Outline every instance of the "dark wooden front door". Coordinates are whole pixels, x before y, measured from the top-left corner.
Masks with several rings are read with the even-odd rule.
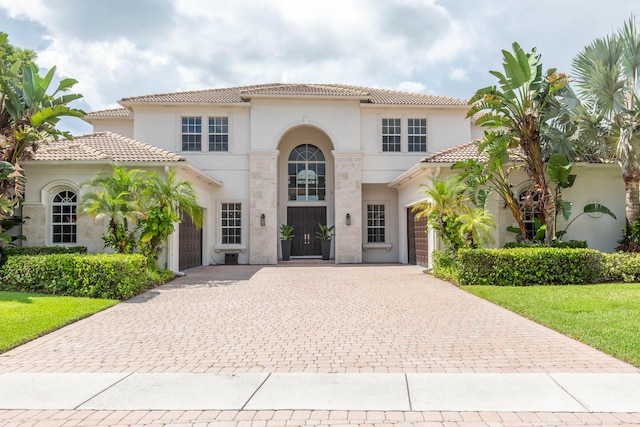
[[[184,214],[180,224],[179,225],[179,269],[181,270],[202,265],[202,229],[197,229],[189,215]]]
[[[417,219],[415,213],[408,207],[407,212],[408,259],[409,264],[419,265],[424,267],[428,267],[428,245],[427,222],[426,218]]]
[[[318,224],[326,225],[326,207],[288,207],[287,212],[287,223],[295,228],[293,232],[295,236],[292,242],[291,252],[291,256],[312,256],[321,255],[321,245],[320,240],[315,237],[316,232],[319,231]]]

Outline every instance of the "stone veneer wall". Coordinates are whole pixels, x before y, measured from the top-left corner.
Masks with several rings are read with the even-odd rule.
[[[249,152],[250,162],[249,228],[249,264],[277,264],[278,253],[277,249],[278,239],[277,210],[277,195],[278,191],[277,174],[277,163],[278,151],[256,151]],[[265,226],[260,225],[260,215],[265,214]]]
[[[351,263],[362,263],[362,152],[344,152],[334,151],[335,185],[335,235],[334,244],[336,264]],[[351,215],[351,225],[346,225],[346,213]]]

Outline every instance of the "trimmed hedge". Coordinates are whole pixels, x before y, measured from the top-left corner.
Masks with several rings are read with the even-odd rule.
[[[461,249],[458,253],[458,257],[460,269],[457,281],[462,285],[490,285],[513,286],[578,284],[595,283],[599,282],[602,274],[603,254],[595,250],[585,249],[533,248],[500,249]]]
[[[23,247],[6,246],[4,250],[7,256],[30,255],[40,255],[72,253],[83,254],[87,254],[87,247],[83,246],[45,246]]]
[[[640,253],[622,252],[618,252],[614,253],[603,253],[603,279],[607,281],[611,281],[636,282],[640,281]]]
[[[10,256],[0,271],[0,290],[51,294],[72,296],[115,299],[124,300],[132,297],[148,289],[150,284],[147,268],[147,259],[141,255],[100,254],[96,255],[66,254],[53,254],[51,255],[28,255]]]
[[[549,244],[538,243],[518,242],[509,242],[504,245],[504,249],[521,248],[521,247],[528,248],[552,247],[556,248],[564,248],[579,249],[577,248],[585,249],[589,247],[586,241],[578,240],[560,241],[562,240],[554,240]]]
[[[456,283],[458,282],[458,276],[460,268],[458,260],[451,251],[439,250],[434,250],[432,254],[433,265],[432,274],[438,278]]]

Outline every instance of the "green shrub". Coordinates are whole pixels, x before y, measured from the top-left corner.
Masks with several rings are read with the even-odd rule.
[[[147,269],[147,262],[145,257],[141,255],[109,255],[51,254],[53,255],[11,256],[1,270],[0,290],[9,291],[31,292],[49,294],[110,299],[127,299],[145,291],[151,285]]]
[[[77,254],[87,254],[87,247],[83,246],[50,246],[18,247],[7,246],[3,248],[7,256],[30,255],[66,254],[76,253]]]
[[[585,249],[565,249],[544,247],[546,248],[483,249],[463,249],[458,252],[460,270],[458,280],[461,285],[496,285],[507,286],[576,284],[597,283],[601,277],[603,258],[603,254],[595,250]]]
[[[456,256],[451,251],[437,250],[432,252],[433,262],[433,267],[432,274],[441,279],[453,282],[457,282],[460,267]]]
[[[554,240],[549,244],[538,243],[516,242],[509,242],[504,245],[504,249],[522,248],[539,248],[544,247],[565,248],[579,249],[578,248],[586,249],[588,246],[586,241],[578,240],[560,241],[562,240]]]
[[[615,253],[604,253],[603,266],[603,271],[602,276],[605,281],[610,281],[636,282],[640,281],[640,253],[634,252],[617,252]]]

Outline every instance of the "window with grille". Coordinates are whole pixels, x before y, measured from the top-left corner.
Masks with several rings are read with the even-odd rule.
[[[385,204],[367,204],[367,243],[385,243],[385,235],[386,225],[385,208]]]
[[[407,129],[408,137],[408,152],[427,152],[427,120],[423,118],[421,119],[408,119],[408,125]]]
[[[209,151],[225,152],[228,151],[229,133],[228,117],[209,117],[208,125],[209,127]]]
[[[241,244],[242,242],[241,236],[242,228],[242,214],[241,203],[221,203],[221,244]]]
[[[72,191],[59,191],[54,197],[52,203],[52,243],[76,243],[77,231],[77,219],[76,215],[77,207],[77,194]]]
[[[401,152],[401,118],[382,118],[382,152]]]
[[[302,144],[293,149],[288,158],[288,200],[293,201],[324,201],[326,196],[326,166],[325,157],[322,151],[316,146],[309,144]]]
[[[202,121],[201,117],[182,117],[182,127],[181,131],[182,145],[182,151],[202,151]]]

